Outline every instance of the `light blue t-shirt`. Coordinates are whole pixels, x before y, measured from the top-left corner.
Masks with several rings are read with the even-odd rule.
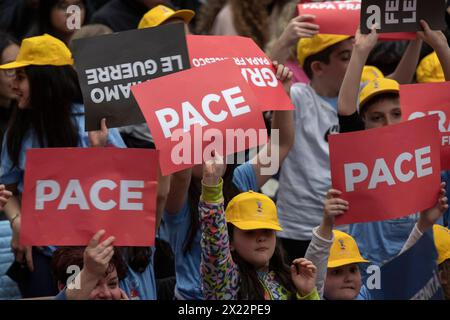
[[[417,215],[415,214],[403,218],[365,223],[350,224],[350,234],[356,241],[362,256],[373,264],[380,266],[398,255],[409,236],[417,220]]]
[[[129,265],[127,268],[128,270],[125,278],[120,281],[120,288],[125,291],[130,300],[157,300],[157,293],[155,276],[154,271],[154,255],[155,249],[153,246],[151,249],[152,251],[150,260],[148,265],[146,269],[141,273],[135,272]]]
[[[7,133],[4,136],[1,155],[0,176],[0,184],[18,184],[19,193],[23,191],[23,176],[24,172],[26,151],[33,148],[42,148],[36,135],[33,130],[29,130],[26,134],[22,142],[22,146],[19,157],[19,162],[18,167],[13,165],[6,144]],[[79,138],[78,147],[89,147],[89,141],[88,134],[85,130],[84,121],[85,123],[84,109],[84,105],[80,104],[74,104],[72,108],[73,118],[78,128],[78,132]],[[117,129],[109,129],[108,140],[108,145],[123,148],[127,148]]]
[[[159,230],[159,237],[170,244],[175,256],[176,284],[175,295],[178,299],[195,300],[203,300],[203,295],[201,289],[200,265],[201,259],[201,248],[200,244],[201,238],[201,229],[197,231],[190,250],[185,253],[183,251],[186,240],[188,236],[191,218],[190,215],[190,207],[187,200],[182,209],[177,214],[169,214],[165,212],[164,217]],[[234,171],[233,178],[233,182],[237,188],[244,192],[250,190],[258,190],[255,172],[252,165],[247,162],[237,167]]]
[[[320,96],[321,98],[327,102],[337,111],[338,107],[338,97],[331,98],[327,97]]]

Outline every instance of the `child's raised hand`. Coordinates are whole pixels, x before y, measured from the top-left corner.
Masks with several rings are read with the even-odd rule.
[[[214,151],[211,159],[205,161],[203,165],[203,178],[202,183],[208,186],[214,186],[218,184],[220,179],[224,174],[226,170],[226,165],[222,156],[216,151]]]
[[[445,189],[446,183],[442,182],[438,201],[434,207],[428,209],[421,212],[418,223],[418,228],[422,233],[433,226],[442,215],[449,207]]]
[[[335,189],[331,189],[327,192],[324,207],[324,218],[334,225],[335,217],[344,214],[349,208],[349,203],[338,197],[343,193],[340,191]]]
[[[424,41],[429,45],[436,51],[443,48],[447,48],[448,46],[447,40],[444,34],[439,30],[432,30],[428,24],[425,20],[421,20],[420,22],[422,27],[424,31],[417,32],[418,37]]]
[[[88,133],[88,137],[90,142],[90,146],[93,147],[104,147],[107,145],[108,135],[108,129],[106,125],[106,120],[104,117],[101,121],[101,126],[100,130],[93,131],[89,131]]]
[[[292,280],[297,289],[298,294],[303,297],[309,294],[313,291],[316,286],[316,282],[317,270],[316,266],[310,261],[304,258],[300,258],[294,260],[291,266],[291,274]]]
[[[292,85],[292,80],[293,74],[291,70],[283,64],[279,64],[277,61],[273,61],[273,66],[275,67],[276,71],[276,78],[281,81],[286,92],[289,94],[291,85]]]
[[[314,15],[310,15],[306,14],[307,15],[300,15],[291,19],[291,20],[281,36],[282,41],[285,46],[288,47],[292,46],[298,42],[302,38],[310,38],[319,33],[319,25],[311,22],[315,17]]]
[[[100,230],[93,236],[84,252],[84,263],[83,270],[93,276],[100,278],[104,276],[108,268],[110,261],[114,254],[113,241],[114,243],[115,238],[111,236],[99,244],[101,237],[105,234],[105,230]]]
[[[358,28],[356,33],[355,36],[355,40],[354,47],[357,51],[368,55],[376,45],[378,41],[378,34],[376,31],[377,25],[374,25],[371,30],[372,31],[368,34],[362,34],[360,30],[360,28]]]
[[[8,201],[9,199],[12,195],[12,193],[5,188],[5,185],[1,184],[0,187],[0,210],[2,210]]]

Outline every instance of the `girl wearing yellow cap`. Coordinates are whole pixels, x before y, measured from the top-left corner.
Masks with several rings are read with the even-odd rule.
[[[108,131],[104,119],[102,123],[102,131],[86,133],[84,129],[84,107],[82,103],[80,90],[76,73],[72,66],[73,62],[70,51],[63,42],[49,35],[45,35],[24,39],[21,44],[18,56],[14,62],[0,65],[0,70],[15,70],[15,79],[13,83],[13,89],[16,95],[15,105],[10,123],[4,138],[1,158],[0,179],[14,195],[10,200],[5,208],[6,215],[10,222],[13,231],[12,246],[17,261],[27,265],[30,272],[30,288],[35,280],[43,283],[52,283],[49,270],[49,260],[53,249],[49,248],[42,250],[21,247],[19,243],[20,223],[21,219],[20,198],[23,188],[23,180],[26,151],[31,148],[54,147],[81,147],[110,145],[120,147],[126,147],[116,128]],[[22,292],[26,296],[47,296],[55,293],[52,287],[41,286],[32,292]],[[38,265],[32,264],[35,259]]]
[[[230,201],[224,214],[222,187],[222,176],[225,170],[225,166],[221,158],[215,153],[214,159],[206,162],[203,168],[202,194],[199,206],[202,235],[201,244],[202,249],[201,272],[203,292],[205,299],[212,300],[234,300],[238,299],[253,300],[272,300],[301,299],[314,300],[319,298],[315,287],[316,267],[309,261],[305,259],[295,259],[290,268],[285,263],[280,249],[276,244],[276,231],[280,231],[275,204],[267,196],[251,191],[240,194]]]
[[[318,288],[320,295],[327,299],[338,300],[370,300],[370,295],[367,289],[362,283],[360,264],[370,262],[361,256],[358,246],[354,238],[347,234],[333,229],[336,216],[345,214],[351,204],[339,197],[342,193],[338,190],[332,189],[327,192],[324,207],[324,215],[320,226],[316,227],[313,231],[313,237],[305,256],[306,258],[311,260],[317,267],[318,273],[316,284]],[[448,207],[446,194],[442,187],[438,202],[434,208],[422,212],[418,221],[414,227],[405,243],[402,244],[402,248],[398,254],[402,253],[413,246],[428,229],[430,229]]]

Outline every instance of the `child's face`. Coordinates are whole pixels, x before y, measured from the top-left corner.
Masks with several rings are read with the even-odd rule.
[[[398,99],[383,99],[369,106],[365,112],[363,118],[365,125],[365,129],[377,128],[399,123],[402,121],[402,113]]]
[[[358,266],[356,263],[334,268],[328,268],[326,280],[324,290],[324,295],[327,299],[332,300],[351,300],[355,299],[358,295],[360,291],[362,283],[360,271]]]
[[[331,95],[338,96],[339,92],[341,86],[352,54],[353,48],[354,39],[352,38],[346,40],[339,43],[330,55],[328,64],[320,62],[321,66],[320,69],[319,74],[315,73],[314,77],[320,77],[320,80],[324,87],[323,89],[329,92]]]
[[[239,255],[239,256],[252,265],[258,270],[264,270],[269,264],[269,262],[274,253],[276,244],[276,231],[268,229],[244,230],[235,227],[233,233],[233,240],[231,243],[231,249],[236,251]]]
[[[25,109],[29,107],[30,93],[30,87],[28,77],[26,73],[24,68],[18,68],[20,69],[16,69],[16,75],[12,85],[12,88],[16,97],[17,102],[19,110],[20,109]]]
[[[97,285],[91,293],[89,299],[90,300],[121,300],[121,293],[119,285],[119,281],[116,269],[114,267],[114,271],[109,273],[97,283]]]

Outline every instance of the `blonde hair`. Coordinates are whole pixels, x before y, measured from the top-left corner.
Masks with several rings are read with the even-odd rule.
[[[102,24],[90,24],[92,25],[87,25],[83,26],[73,34],[69,44],[70,49],[73,49],[73,41],[77,39],[87,38],[97,36],[108,34],[112,34],[113,30],[107,26]]]

